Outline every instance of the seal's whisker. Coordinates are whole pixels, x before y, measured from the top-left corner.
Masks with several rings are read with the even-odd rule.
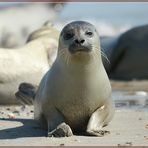
[[[69,66],[70,56],[69,58],[69,53],[67,52],[67,48],[64,48],[60,50],[59,53],[59,57],[65,57],[62,59],[64,59],[67,66]]]
[[[106,59],[109,64],[110,64],[110,62],[106,54],[102,52],[101,51],[101,55]]]
[[[60,57],[64,57],[66,55],[64,53],[60,53],[59,56]]]
[[[59,54],[60,57],[65,56],[65,53],[62,49],[61,51],[60,49]]]
[[[110,65],[110,62],[106,54],[105,54],[103,51],[101,51],[104,50],[102,47],[101,49],[103,49],[101,50],[100,50],[99,51],[97,47],[93,47],[98,50],[101,54],[107,61]]]
[[[64,55],[66,54],[63,52],[59,52],[59,56]]]
[[[69,64],[69,56],[67,54],[67,67]]]
[[[69,65],[69,55],[67,54],[66,59],[66,63],[68,67]]]
[[[65,50],[67,50],[66,46],[65,48],[62,48],[58,51],[61,52]]]
[[[106,54],[105,54],[105,52],[102,52],[105,51],[101,46],[101,54],[107,61],[110,64],[110,62]],[[103,50],[103,51],[102,50]]]

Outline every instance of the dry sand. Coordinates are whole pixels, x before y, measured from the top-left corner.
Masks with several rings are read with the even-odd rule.
[[[44,135],[46,135],[45,131],[41,130],[37,123],[33,119],[33,106],[27,106],[26,107],[20,106],[0,106],[0,146],[49,146],[47,145],[54,146],[110,146],[148,146],[148,108],[147,104],[141,105],[134,107],[130,107],[120,106],[118,101],[116,101],[116,110],[115,115],[111,123],[103,129],[109,130],[110,134],[103,137],[75,136],[70,137],[66,138],[49,138]],[[113,89],[114,91],[119,90],[127,90],[131,92],[133,90],[138,90],[147,92],[148,87],[146,88],[148,82],[144,85],[137,82],[133,83],[134,82],[112,82]],[[118,100],[122,100],[122,96],[120,96]],[[147,102],[147,97],[146,100]]]

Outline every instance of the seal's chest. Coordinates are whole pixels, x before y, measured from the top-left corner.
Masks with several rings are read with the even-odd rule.
[[[100,104],[99,104],[101,97],[100,99],[99,94],[98,87],[94,87],[91,85],[87,85],[89,84],[77,82],[77,86],[76,83],[71,83],[71,85],[67,84],[70,82],[68,82],[63,86],[65,87],[60,87],[56,94],[55,104],[59,106],[60,110],[64,110],[62,111],[66,113],[65,114],[71,110],[73,110],[73,113],[76,115],[81,116],[85,116],[87,113],[88,115],[90,114],[99,107]]]

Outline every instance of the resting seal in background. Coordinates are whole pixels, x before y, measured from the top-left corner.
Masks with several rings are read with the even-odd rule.
[[[49,67],[53,62],[55,60],[57,48],[57,44],[58,36],[59,32],[51,26],[47,25],[49,26],[43,26],[44,30],[44,34],[46,31],[46,35],[45,35],[41,32],[42,28],[32,33],[30,41],[24,46],[24,47],[16,49],[0,49],[0,104],[14,104],[18,103],[18,102],[15,96],[15,92],[16,92],[20,83],[26,81],[24,82],[32,83],[36,85],[38,85],[40,81],[43,76],[47,71]],[[36,38],[32,38],[35,36],[33,34],[36,34]]]
[[[60,35],[59,42],[57,58],[49,71],[45,75],[42,80],[37,91],[33,87],[31,84],[21,84],[19,88],[19,92],[16,93],[16,96],[21,98],[28,97],[34,98],[34,116],[35,120],[39,121],[43,127],[47,129],[48,133],[48,136],[62,137],[63,136],[71,136],[72,132],[77,133],[86,133],[87,135],[100,136],[104,135],[106,132],[101,128],[109,123],[113,116],[114,110],[114,106],[111,97],[111,88],[109,80],[102,63],[100,46],[98,34],[94,26],[89,23],[81,21],[77,21],[69,24],[65,26]]]
[[[120,36],[116,46],[115,47],[112,51],[112,53],[110,59],[110,69],[108,73],[110,78],[113,79],[127,80],[138,79],[148,79],[148,35],[148,25],[144,25],[146,26],[142,26],[131,29],[124,33]]]

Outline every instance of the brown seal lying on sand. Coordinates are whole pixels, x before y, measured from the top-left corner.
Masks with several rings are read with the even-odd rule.
[[[88,135],[99,136],[103,136],[108,131],[103,131],[102,127],[108,124],[113,117],[114,109],[114,105],[112,101],[111,94],[111,88],[109,80],[103,65],[102,63],[101,52],[98,34],[95,28],[92,24],[85,22],[81,21],[77,21],[69,24],[65,26],[60,35],[59,42],[57,58],[56,59],[50,70],[46,73],[41,82],[37,90],[33,85],[29,84],[20,84],[19,91],[15,94],[18,98],[23,100],[29,98],[33,98],[34,108],[34,116],[35,120],[39,121],[43,127],[47,129],[48,133],[48,136],[62,137],[63,136],[70,136],[74,133],[85,133]]]

